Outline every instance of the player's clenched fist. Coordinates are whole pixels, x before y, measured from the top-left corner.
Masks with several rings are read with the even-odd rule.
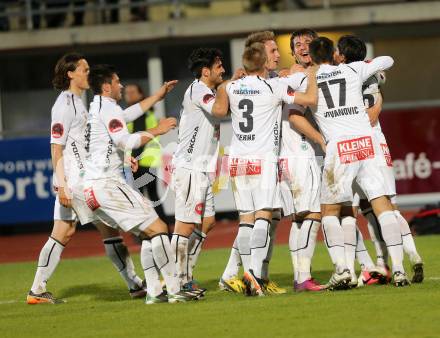
[[[168,132],[170,130],[175,128],[177,124],[177,120],[176,119],[171,117],[172,118],[168,118],[162,119],[160,120],[157,127],[159,134],[164,134]]]

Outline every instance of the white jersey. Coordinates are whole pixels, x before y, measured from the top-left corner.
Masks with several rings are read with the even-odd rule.
[[[220,120],[212,116],[212,108],[215,101],[215,94],[203,81],[195,80],[187,89],[184,96],[180,118],[178,136],[178,145],[173,157],[173,166],[183,168],[204,172],[215,172],[216,168],[219,149],[220,127]]]
[[[58,144],[64,146],[63,152],[64,170],[68,186],[71,187],[81,183],[82,177],[84,175],[85,145],[84,130],[85,132],[87,121],[87,111],[80,97],[75,95],[69,91],[62,91],[52,108],[51,115],[51,144]],[[53,183],[56,188],[58,184],[55,173],[53,176]]]
[[[363,94],[364,104],[366,108],[370,108],[376,104],[380,93],[379,85],[379,81],[376,75],[377,74],[375,74],[371,76],[363,83],[362,90]],[[379,120],[375,126],[373,126],[374,131],[377,132],[382,133],[382,132]]]
[[[387,69],[392,66],[393,60],[391,57],[383,56],[374,59],[369,63],[361,61],[348,64],[341,64],[337,66],[329,65],[325,64],[321,65],[317,73],[318,91],[318,104],[314,111],[314,114],[323,135],[327,141],[347,136],[366,135],[371,135],[373,131],[364,105],[362,93],[362,84],[372,75],[378,71]]]
[[[315,155],[313,144],[302,134],[296,130],[289,120],[292,109],[300,113],[305,114],[306,108],[297,104],[291,105],[284,105],[283,108],[281,121],[282,131],[280,157],[282,158],[293,157],[313,158]],[[305,92],[307,87],[307,76],[303,73],[296,73],[284,78],[280,78],[280,80],[290,86],[294,91]]]
[[[258,76],[247,76],[227,84],[226,89],[229,99],[232,116],[232,122],[233,134],[229,153],[230,157],[235,158],[267,159],[276,161],[279,154],[280,138],[280,125],[281,119],[282,103],[293,104],[295,96],[294,90],[277,78],[274,78],[266,80]]]
[[[127,128],[123,111],[116,101],[108,97],[95,95],[90,107],[86,135],[86,149],[87,153],[86,160],[86,169],[85,180],[93,180],[109,178],[124,180],[124,150],[116,146],[121,139],[130,135]]]

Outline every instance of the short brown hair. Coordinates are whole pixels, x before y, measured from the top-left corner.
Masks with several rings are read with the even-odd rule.
[[[55,89],[62,90],[67,90],[70,86],[70,79],[68,75],[68,71],[75,71],[78,65],[78,63],[81,59],[85,59],[84,55],[74,52],[73,53],[69,53],[62,56],[58,61],[55,67],[54,76],[52,82]]]
[[[334,46],[333,41],[325,37],[320,37],[315,39],[310,43],[309,50],[310,56],[313,62],[319,65],[323,63],[327,62],[331,64],[333,62]]]
[[[264,43],[260,42],[256,42],[245,48],[242,58],[243,65],[247,73],[254,72],[264,69],[264,66],[267,60],[267,55],[266,55]]]
[[[307,28],[304,28],[293,32],[292,33],[290,37],[290,47],[293,52],[294,48],[294,40],[296,37],[303,36],[308,36],[314,39],[318,38],[318,33],[315,31],[311,29]]]
[[[260,31],[262,32],[257,32],[250,34],[247,38],[245,43],[245,47],[250,47],[252,44],[257,43],[263,43],[263,44],[267,41],[275,40],[275,34],[271,31]]]

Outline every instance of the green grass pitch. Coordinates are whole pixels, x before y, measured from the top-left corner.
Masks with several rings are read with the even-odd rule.
[[[27,305],[24,301],[32,281],[36,263],[0,264],[0,337],[224,337],[440,337],[440,236],[417,237],[417,245],[425,263],[425,282],[402,289],[389,286],[374,286],[348,291],[294,294],[291,290],[292,270],[288,248],[284,246],[276,246],[271,268],[271,278],[289,290],[287,295],[254,298],[218,291],[217,282],[228,259],[229,249],[203,251],[196,272],[197,279],[209,289],[205,300],[183,304],[159,304],[148,306],[141,300],[131,300],[120,277],[116,273],[106,257],[63,260],[49,284],[49,290],[59,297],[66,299],[68,303],[57,305]],[[331,264],[325,248],[321,242],[317,247],[313,263],[314,275],[321,282],[326,282],[331,273]],[[139,257],[135,256],[134,259],[140,274]]]

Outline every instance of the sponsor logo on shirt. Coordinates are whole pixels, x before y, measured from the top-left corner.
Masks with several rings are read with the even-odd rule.
[[[340,75],[343,73],[339,70],[334,71],[329,73],[322,73],[318,75],[317,76],[317,80],[323,80],[339,75]]]
[[[99,208],[100,206],[100,205],[96,199],[94,192],[92,188],[86,188],[88,189],[84,189],[84,193],[86,201],[87,206],[93,211]]]
[[[374,150],[371,137],[369,136],[343,141],[337,143],[338,152],[340,159],[340,163],[347,164],[368,159],[374,158]]]
[[[195,211],[198,215],[202,215],[202,214],[204,207],[204,203],[198,203],[195,207]]]
[[[52,127],[51,133],[53,138],[59,138],[63,136],[64,130],[63,125],[60,123],[55,123]]]
[[[109,128],[110,132],[115,133],[123,129],[123,124],[120,120],[116,119],[112,119],[109,123]]]
[[[288,86],[287,90],[287,94],[290,96],[294,96],[295,94],[295,90],[290,86]]]
[[[385,143],[381,143],[380,145],[383,153],[386,160],[387,166],[392,167],[393,167],[392,157],[391,156],[388,145]]]
[[[187,152],[191,154],[193,153],[194,147],[194,146],[198,132],[199,128],[198,126],[194,128],[193,134],[190,140],[190,143]]]
[[[203,101],[206,104],[210,102],[211,100],[215,99],[215,96],[212,94],[206,94],[205,96],[204,94]]]
[[[260,94],[260,90],[252,89],[253,88],[248,88],[244,85],[242,84],[239,89],[235,89],[233,90],[233,94],[242,95],[258,95]]]
[[[252,160],[236,158],[232,158],[229,167],[230,176],[233,177],[237,176],[252,175],[260,175],[261,173],[261,160]]]

